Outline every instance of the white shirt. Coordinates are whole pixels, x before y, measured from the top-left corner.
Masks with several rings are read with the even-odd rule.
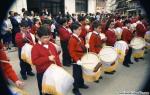
[[[54,32],[54,31],[56,28],[54,24],[52,24],[51,27],[51,32],[55,33]]]

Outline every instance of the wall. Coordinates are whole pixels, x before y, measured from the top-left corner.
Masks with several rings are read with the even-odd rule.
[[[19,14],[23,13],[21,12],[22,8],[25,8],[27,11],[27,1],[25,0],[16,0],[16,3],[15,1],[10,9],[12,11],[18,12]]]
[[[67,0],[63,1],[65,2],[65,13],[67,12],[71,13],[69,14],[75,13],[75,0]]]
[[[88,13],[94,13],[95,15],[96,11],[96,0],[88,0]]]

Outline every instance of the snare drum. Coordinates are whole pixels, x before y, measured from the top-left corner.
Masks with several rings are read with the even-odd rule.
[[[81,58],[81,62],[83,63],[82,67],[83,71],[83,76],[84,80],[88,82],[92,82],[98,80],[102,72],[101,68],[100,66],[97,72],[94,72],[94,69],[100,61],[98,55],[95,53],[90,52],[88,53],[82,56],[84,57]]]
[[[42,93],[57,95],[67,95],[67,93],[71,87],[74,81],[73,77],[61,67],[57,66],[56,64],[52,64],[52,66],[51,64],[45,72],[43,76],[42,83]]]
[[[103,47],[98,55],[103,64],[104,68],[104,71],[109,72],[110,72],[116,69],[118,64],[115,64],[115,62],[117,58],[118,55],[116,51],[113,47],[109,46],[104,46],[106,47]]]
[[[142,48],[144,48],[146,44],[145,40],[141,37],[135,37],[131,40],[130,44],[133,49],[133,54],[131,55],[135,58],[139,58],[144,56],[144,49]]]

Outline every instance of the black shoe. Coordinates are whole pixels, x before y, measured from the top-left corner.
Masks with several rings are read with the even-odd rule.
[[[28,72],[27,75],[31,76],[35,76],[36,75],[32,72]]]
[[[148,54],[147,50],[146,52],[145,50],[144,54]]]
[[[23,80],[27,80],[27,78],[26,74],[24,74],[20,71],[21,76]]]
[[[103,79],[102,75],[101,77],[100,75],[99,79]]]
[[[122,64],[126,67],[130,67],[130,65],[128,64]]]
[[[144,60],[144,58],[142,57],[140,58],[138,58]]]
[[[27,80],[27,76],[25,75],[21,75],[21,76],[23,80]]]
[[[88,86],[84,84],[85,85],[83,85],[78,88],[88,89],[89,87]]]
[[[63,66],[71,67],[70,66],[72,65],[70,64],[65,64]]]
[[[106,72],[106,71],[103,73],[107,74],[111,74],[111,75],[115,73],[113,72]]]
[[[111,71],[114,73],[117,71],[115,70]]]
[[[139,62],[139,59],[138,58],[134,58],[135,61],[138,62]]]
[[[79,90],[73,89],[72,91],[74,94],[75,95],[82,95]]]
[[[93,82],[98,83],[99,83],[99,80],[97,80]]]
[[[133,62],[129,62],[129,64],[133,64]]]

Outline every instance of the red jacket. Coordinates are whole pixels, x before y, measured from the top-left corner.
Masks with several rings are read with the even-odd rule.
[[[106,45],[110,46],[114,46],[115,43],[117,39],[115,34],[116,33],[108,29],[105,34],[107,38],[106,43]]]
[[[68,49],[72,59],[73,59],[74,62],[76,62],[81,59],[81,58],[84,54],[85,50],[84,42],[80,37],[81,41],[76,37],[77,36],[72,35],[69,41],[68,45]]]
[[[37,34],[36,33],[38,29],[39,28],[35,25],[34,24],[31,28],[30,32],[33,34]]]
[[[116,21],[115,26],[114,24],[114,28],[120,27],[120,29],[123,25],[120,21]]]
[[[59,58],[59,55],[55,47],[52,43],[49,43],[48,47],[50,47],[48,49],[44,47],[42,47],[44,46],[38,43],[37,44],[33,46],[31,54],[32,61],[36,68],[38,74],[39,73],[44,73],[48,67],[52,64],[54,64],[54,62],[49,60],[49,57],[51,54],[55,56],[55,60],[57,65],[62,66]]]
[[[6,62],[2,62],[0,63],[0,67],[3,71],[4,73],[4,77],[5,75],[7,79],[8,78],[14,82],[15,82],[19,79],[18,78],[15,72],[9,62],[9,60],[7,56],[5,51],[2,50],[2,46],[3,48],[2,43],[0,43],[0,48],[1,46],[0,51],[0,60],[3,61],[8,61],[8,63]]]
[[[87,33],[86,28],[85,30],[85,25],[81,25],[81,31],[80,38],[81,36],[84,40]]]
[[[60,40],[63,41],[68,41],[71,35],[71,33],[66,29],[62,26],[59,28],[59,32]]]
[[[131,31],[129,29],[125,28],[123,28],[121,39],[122,37],[122,41],[123,40],[127,42],[129,44],[132,39],[133,35]]]
[[[25,42],[24,43],[24,38],[21,36],[24,35],[20,32],[18,32],[15,37],[15,39],[16,43],[19,48],[23,48],[21,47],[24,46]],[[31,36],[31,34],[28,35],[30,36],[26,37],[30,40],[30,44],[33,44],[34,42]]]
[[[93,52],[98,54],[100,51],[102,47],[102,43],[101,38],[99,34],[96,34],[93,32],[90,38],[89,43],[90,49],[89,47],[90,52]]]
[[[143,39],[146,32],[146,29],[144,25],[139,23],[138,25],[137,23],[136,29],[136,33],[138,37],[143,37]]]

